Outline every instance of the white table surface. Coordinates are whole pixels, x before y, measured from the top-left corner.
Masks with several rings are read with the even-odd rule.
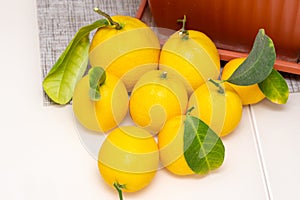
[[[18,0],[0,1],[0,33],[1,43],[0,47],[1,69],[0,85],[1,89],[0,112],[1,119],[0,132],[0,199],[11,200],[47,200],[63,200],[67,199],[80,200],[118,199],[116,192],[105,185],[98,172],[96,161],[84,146],[78,133],[70,106],[44,106],[42,96],[42,77],[40,65],[39,38],[36,14],[35,0],[22,1]],[[300,112],[300,94],[292,94],[287,104],[279,107],[266,101],[244,109],[242,121],[233,134],[223,140],[226,150],[226,157],[223,166],[218,170],[203,178],[179,178],[172,175],[163,170],[159,170],[154,180],[148,188],[135,194],[125,194],[125,199],[194,199],[217,200],[222,199],[241,200],[285,200],[300,199],[298,191],[300,176],[300,145],[296,145],[300,142],[299,120]]]

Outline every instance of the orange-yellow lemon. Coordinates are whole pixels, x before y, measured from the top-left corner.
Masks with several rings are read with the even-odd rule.
[[[217,80],[213,80],[206,82],[196,89],[189,99],[188,108],[194,107],[195,108],[191,111],[191,115],[196,116],[204,122],[213,130],[220,136],[225,136],[231,133],[238,125],[241,119],[242,115],[242,108],[243,110],[241,99],[231,86],[223,83]]]
[[[129,109],[132,120],[139,126],[145,128],[153,133],[157,133],[163,126],[166,120],[174,116],[184,114],[186,110],[187,103],[188,101],[187,92],[184,86],[175,76],[167,74],[163,71],[159,70],[153,70],[144,74],[139,80],[135,86],[131,94],[129,106]]]
[[[91,66],[99,66],[104,68],[108,72],[113,74],[122,79],[128,91],[131,91],[138,78],[147,71],[157,69],[160,50],[160,43],[155,33],[143,22],[136,18],[128,16],[113,16],[112,19],[121,25],[121,29],[118,29],[114,26],[108,26],[99,28],[92,39],[90,48],[89,59]]]
[[[133,126],[120,126],[112,131],[104,141],[100,149],[98,157],[98,167],[101,175],[106,183],[112,187],[115,183],[123,186],[123,192],[134,192],[142,189],[149,185],[153,178],[154,178],[158,168],[159,158],[158,148],[156,142],[150,133],[141,128]]]
[[[208,36],[201,32],[192,30],[188,30],[188,37],[183,36],[180,31],[173,34],[166,42],[163,46],[161,52],[159,62],[159,69],[166,71],[170,73],[176,74],[180,80],[184,83],[187,89],[189,94],[190,94],[203,83],[210,78],[217,79],[220,73],[220,60],[218,52],[216,46]]]
[[[226,83],[226,84],[230,84],[231,87],[237,92],[241,99],[243,105],[254,104],[259,102],[265,98],[265,96],[261,91],[258,85],[259,84],[256,84],[248,86],[243,86],[235,85],[230,83]],[[239,66],[243,63],[246,58],[238,58],[230,60],[228,63],[227,62],[223,69],[221,79],[224,80],[228,79]]]
[[[72,105],[75,116],[80,123],[87,129],[95,131],[106,132],[114,128],[120,124],[125,117],[128,111],[128,104],[129,102],[128,93],[122,81],[117,77],[109,73],[106,73],[106,79],[104,83],[100,86],[100,93],[101,97],[100,100],[96,101],[91,100],[89,93],[89,77],[85,76],[78,82],[75,88],[73,98]]]
[[[160,159],[163,167],[164,167],[169,171],[174,174],[179,175],[190,175],[195,173],[190,169],[185,159],[183,150],[184,146],[183,142],[184,132],[184,124],[185,116],[183,115],[181,116],[176,116],[166,121],[165,125],[161,130],[158,135],[158,145],[160,153]]]

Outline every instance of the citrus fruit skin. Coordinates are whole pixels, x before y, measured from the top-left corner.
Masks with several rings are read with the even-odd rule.
[[[242,110],[243,106],[239,96],[230,85],[222,83],[217,80],[214,81],[221,85],[220,86],[223,90],[224,94],[220,92],[220,88],[210,81],[206,82],[196,89],[189,99],[188,108],[194,107],[190,114],[201,119],[205,123],[220,136],[225,136],[231,133],[238,125],[241,119],[242,115]]]
[[[180,175],[181,176],[195,174],[190,168],[187,163],[185,159],[183,150],[184,148],[184,124],[185,116],[184,115],[180,116],[176,116],[166,121],[165,125],[161,130],[158,135],[158,145],[160,153],[160,159],[162,164],[167,170],[176,175]]]
[[[89,54],[89,59],[91,66],[98,66],[103,67],[106,71],[111,73],[122,79],[128,91],[130,92],[139,77],[147,71],[157,69],[160,51],[160,43],[155,33],[145,24],[138,19],[128,16],[113,16],[112,19],[116,22],[120,24],[122,28],[118,30],[113,26],[109,26],[98,29],[92,39]]]
[[[164,72],[160,70],[153,70],[144,74],[139,80],[135,86],[131,94],[129,105],[129,109],[132,120],[139,126],[145,128],[153,133],[157,133],[163,126],[166,120],[174,116],[179,115],[185,113],[188,100],[187,92],[183,84],[175,77],[166,74],[165,73],[166,77],[162,78]]]
[[[243,105],[255,104],[259,102],[265,98],[265,96],[261,91],[258,85],[259,84],[256,84],[248,86],[241,86],[233,84],[227,82],[224,84],[228,84],[237,92],[241,99]],[[237,58],[229,61],[224,67],[222,71],[222,74],[221,79],[224,80],[228,79],[239,66],[240,65],[243,63],[246,58]]]
[[[101,98],[97,101],[91,101],[89,94],[89,80],[88,76],[84,76],[77,84],[75,88],[73,97],[72,106],[75,116],[82,125],[87,129],[95,131],[106,132],[118,126],[125,117],[128,111],[128,104],[129,102],[128,93],[123,82],[118,78],[110,73],[106,73],[106,79],[104,83],[100,86],[100,92]]]
[[[107,137],[101,147],[99,152],[98,167],[101,175],[106,183],[112,187],[115,182],[126,187],[122,190],[125,192],[134,192],[142,189],[149,185],[152,180],[155,176],[158,168],[159,160],[159,156],[157,144],[151,134],[144,129],[134,126],[124,126],[114,129]]]
[[[215,45],[210,38],[203,33],[198,31],[190,30],[188,31],[188,39],[183,39],[181,34],[178,32],[174,33],[166,42],[163,46],[161,52],[159,62],[159,69],[175,74],[181,79],[185,85],[187,89],[189,95],[197,88],[209,78],[217,79],[220,73],[220,60],[219,55],[217,49]]]

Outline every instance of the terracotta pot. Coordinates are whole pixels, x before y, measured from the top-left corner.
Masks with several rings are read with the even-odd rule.
[[[185,14],[187,17],[187,28],[201,31],[209,36],[215,43],[222,53],[221,58],[237,57],[249,52],[253,44],[254,40],[259,28],[264,28],[267,35],[272,38],[275,45],[278,60],[276,64],[279,70],[300,74],[300,65],[298,64],[300,52],[300,0],[206,0],[148,0],[149,6],[155,22],[157,26],[176,30],[180,29],[181,25],[177,23],[177,19],[181,19]]]

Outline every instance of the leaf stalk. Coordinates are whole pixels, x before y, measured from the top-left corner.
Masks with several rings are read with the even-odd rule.
[[[218,89],[218,92],[221,94],[225,94],[225,91],[221,84],[226,81],[217,82],[212,79],[208,79],[208,81],[209,81],[215,85]]]
[[[123,200],[123,196],[122,189],[126,188],[125,187],[125,185],[120,184],[116,182],[113,184],[113,185],[117,191],[119,196],[119,199],[122,200]]]

